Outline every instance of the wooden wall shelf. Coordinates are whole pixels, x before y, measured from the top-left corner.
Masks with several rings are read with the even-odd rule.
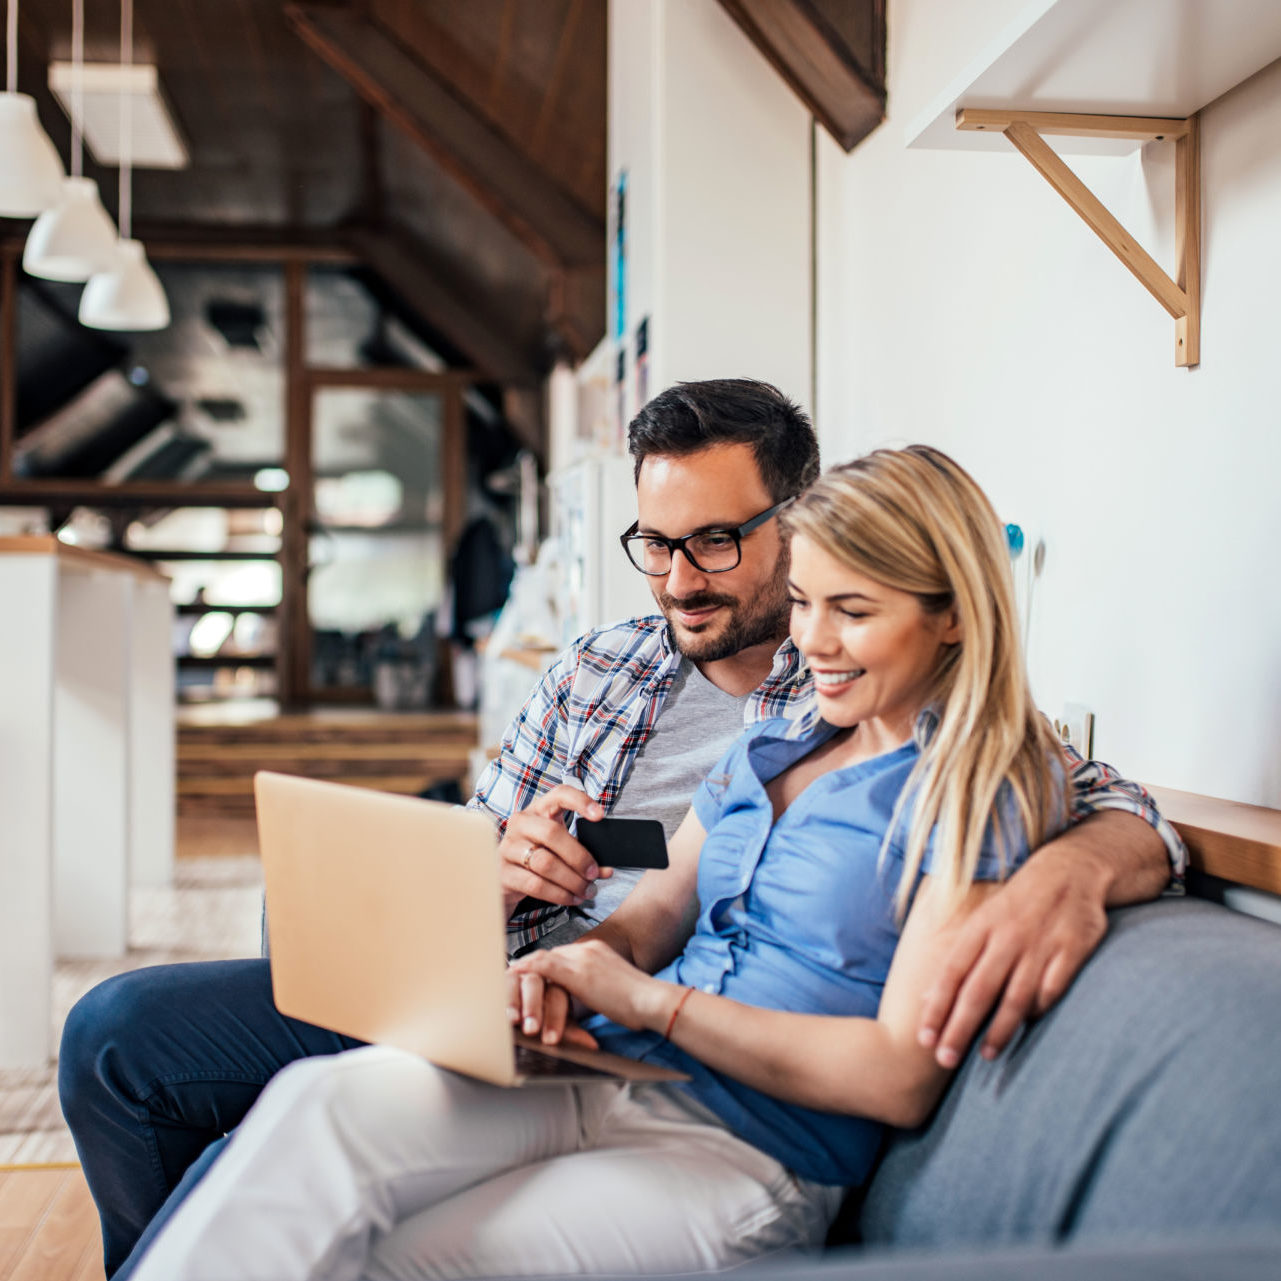
[[[229,613],[233,614],[246,613],[262,615],[271,615],[277,612],[279,605],[192,603],[175,604],[175,614],[179,616],[203,616],[210,613]]]
[[[1177,119],[964,108],[957,113],[956,132],[1003,136],[1037,169],[1175,320],[1175,364],[1182,368],[1199,364],[1200,322],[1200,136],[1198,116]],[[1171,278],[1045,141],[1043,135],[1148,141],[1170,139],[1176,143],[1175,222],[1177,280]]]
[[[227,550],[209,551],[182,549],[129,548],[127,554],[146,562],[215,562],[272,561],[279,559],[280,549]]]
[[[1191,866],[1198,871],[1233,883],[1281,895],[1281,811],[1167,788],[1147,786],[1164,815],[1175,827],[1188,847]]]
[[[1176,320],[1176,365],[1189,368],[1199,363],[1200,287],[1200,172],[1198,112],[1281,57],[1281,4],[1274,0],[1225,0],[1177,4],[1169,0],[1025,0],[1007,24],[907,128],[906,143],[912,148],[993,151],[1012,144],[1031,162]],[[1064,154],[1125,154],[1159,138],[1176,143],[1176,277],[1162,270],[1061,159]],[[1054,148],[1043,139],[1055,136]]]
[[[180,655],[176,660],[179,667],[186,669],[210,669],[246,667],[267,669],[274,668],[277,662],[277,656],[273,654],[220,654],[214,655]]]
[[[1012,109],[1044,112],[1186,119],[1281,56],[1281,5],[1274,0],[1200,0],[1179,4],[1169,0],[1026,0],[1012,19],[908,127],[906,141],[910,147],[953,150],[1001,150],[1001,138],[980,132],[958,133],[953,126],[958,109]],[[1145,139],[1120,135],[1073,134],[1060,149],[1070,154],[1118,154],[1134,151]]]

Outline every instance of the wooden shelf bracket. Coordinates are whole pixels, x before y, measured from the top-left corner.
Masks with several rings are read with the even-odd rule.
[[[1175,320],[1176,367],[1195,367],[1199,362],[1200,318],[1200,178],[1199,115],[1176,119],[1080,114],[962,109],[957,112],[956,126],[958,130],[1001,131],[1094,231]],[[1172,138],[1176,143],[1175,222],[1177,281],[1166,273],[1043,139],[1044,134],[1148,141]]]

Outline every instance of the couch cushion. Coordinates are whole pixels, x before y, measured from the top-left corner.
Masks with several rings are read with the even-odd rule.
[[[860,1227],[868,1244],[915,1246],[1072,1240],[1143,1240],[1252,1226],[1281,1226],[1281,929],[1202,901],[1166,900],[1114,912],[1109,935],[1062,1002],[991,1064],[972,1052],[928,1127],[895,1137],[866,1195]]]
[[[1179,1239],[1162,1243],[1062,1246],[1034,1245],[1009,1246],[992,1250],[951,1249],[944,1251],[872,1251],[853,1248],[829,1252],[818,1261],[798,1255],[776,1255],[735,1273],[735,1277],[760,1281],[1040,1281],[1275,1281],[1281,1274],[1281,1230],[1250,1234],[1244,1239]]]

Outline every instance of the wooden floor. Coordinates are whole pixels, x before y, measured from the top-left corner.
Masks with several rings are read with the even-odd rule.
[[[79,1167],[13,1169],[0,1166],[0,1281],[103,1281],[105,1275],[102,1260],[97,1215]]]
[[[130,948],[126,956],[115,960],[62,962],[56,968],[54,989],[54,1045],[68,1010],[92,985],[114,974],[149,964],[258,955],[262,883],[253,820],[185,818],[179,820],[175,883],[170,889],[134,891],[131,897]],[[58,1109],[55,1061],[39,1069],[0,1072],[0,1281],[100,1281],[103,1276],[98,1221],[78,1166],[74,1146]]]

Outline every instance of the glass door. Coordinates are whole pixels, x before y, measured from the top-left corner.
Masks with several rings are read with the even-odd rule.
[[[444,594],[445,533],[444,398],[439,392],[368,387],[320,386],[314,390],[312,404],[313,515],[309,538],[308,614],[311,631],[311,697],[314,702],[376,703],[384,708],[423,708],[430,703],[436,675],[438,616]]]

